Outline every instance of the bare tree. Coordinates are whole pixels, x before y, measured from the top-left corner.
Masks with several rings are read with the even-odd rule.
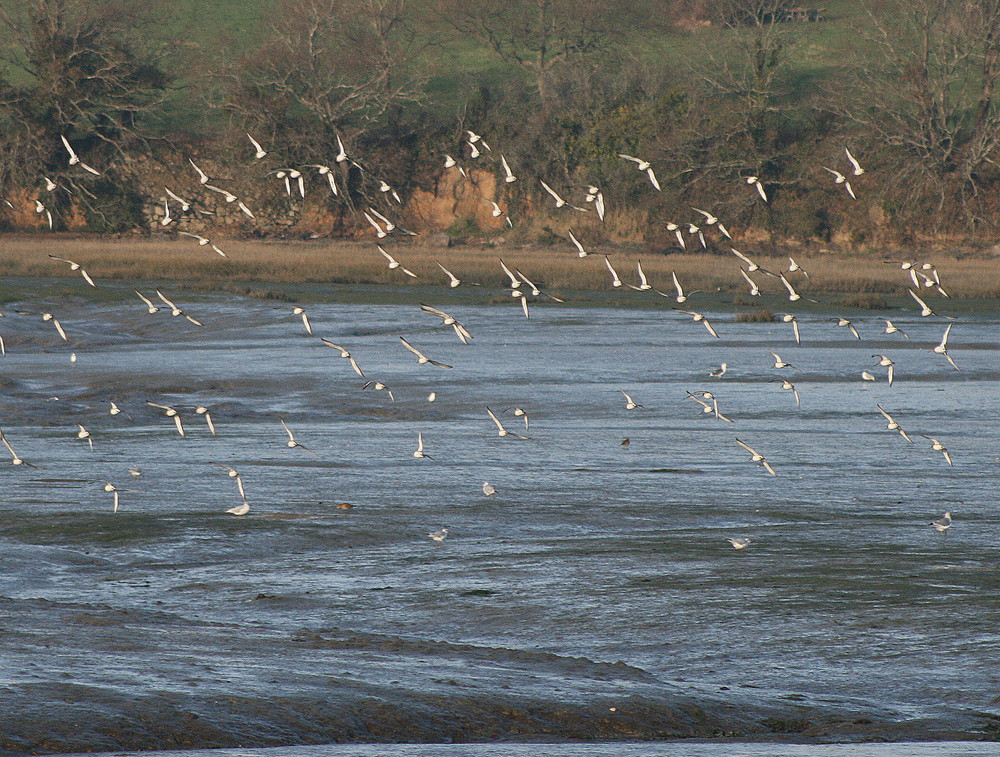
[[[946,221],[949,215],[972,225],[982,220],[976,201],[983,186],[999,180],[996,150],[1000,140],[1000,106],[997,89],[1000,78],[1000,2],[996,0],[884,0],[867,4],[869,36],[875,51],[847,65],[844,83],[832,100],[834,109],[852,122],[871,145],[886,144],[897,151],[890,187],[905,204],[918,208],[933,198],[935,217]]]

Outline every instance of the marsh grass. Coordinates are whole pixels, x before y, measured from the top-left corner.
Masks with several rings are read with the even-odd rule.
[[[436,260],[464,280],[496,288],[510,285],[497,260],[520,270],[543,290],[556,294],[577,291],[609,292],[627,301],[633,299],[631,289],[612,290],[610,274],[601,253],[578,259],[569,242],[544,249],[476,246],[432,248],[401,244],[386,246],[390,253],[418,276],[417,280],[390,269],[371,241],[327,241],[279,242],[216,240],[230,258],[226,259],[185,240],[39,236],[0,237],[0,276],[67,279],[75,277],[67,265],[48,258],[49,253],[81,263],[96,280],[139,281],[170,281],[185,288],[236,292],[278,300],[288,284],[390,285],[440,288],[448,283]],[[796,260],[811,275],[808,279],[799,274],[786,274],[804,297],[826,294],[842,295],[841,303],[857,309],[887,308],[894,297],[908,298],[909,278],[897,265],[884,263],[880,255],[795,253]],[[608,251],[612,263],[624,283],[639,284],[636,264],[640,260],[651,285],[667,294],[673,295],[671,272],[676,272],[685,290],[725,294],[730,301],[746,302],[746,286],[739,274],[737,262],[732,256],[709,254],[640,254]],[[937,254],[924,257],[937,266],[945,287],[953,297],[986,299],[1000,296],[1000,260]],[[767,306],[786,299],[783,286],[773,277],[756,275],[768,299]],[[765,269],[781,271],[787,258],[756,256]],[[921,296],[938,297],[929,288]]]

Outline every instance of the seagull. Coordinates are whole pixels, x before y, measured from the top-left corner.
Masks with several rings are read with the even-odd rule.
[[[398,268],[403,273],[413,278],[417,278],[416,274],[404,267],[380,245],[376,245],[378,250],[389,262],[389,269],[394,270]],[[456,286],[454,283],[452,286]]]
[[[946,532],[951,527],[952,519],[950,512],[946,512],[942,517],[931,522],[930,525],[939,532]]]
[[[762,183],[758,176],[748,176],[745,180],[747,184],[755,186],[758,193],[765,203],[769,201],[765,191]]]
[[[209,176],[196,165],[193,160],[189,158],[189,162],[195,170],[199,177],[199,184],[207,185],[209,181]]]
[[[187,314],[176,305],[168,299],[157,289],[156,293],[163,302],[171,308],[171,315],[176,317],[182,315],[189,321],[195,325],[200,326],[204,326],[204,324]]]
[[[335,134],[338,147],[338,153],[335,158],[336,163],[341,163],[349,159],[346,150],[342,141],[339,134]]]
[[[737,438],[735,439],[736,443],[742,447],[752,455],[751,461],[760,464],[773,476],[776,476],[776,473],[764,456],[757,452],[748,445]]]
[[[635,402],[631,396],[622,390],[619,390],[623,395],[626,400],[626,409],[630,410],[638,408],[645,407]]]
[[[448,534],[448,528],[442,528],[442,529],[428,533],[428,537],[439,544],[444,542]]]
[[[697,403],[702,406],[702,412],[708,414],[713,414],[718,419],[728,422],[733,423],[731,419],[721,413],[718,407],[718,401],[712,393],[708,392],[702,392],[701,395],[707,399],[711,399],[713,401],[710,403],[688,390],[686,393],[688,397]]]
[[[540,180],[541,185],[545,189],[547,193],[551,195],[555,201],[557,208],[561,208],[569,204],[545,182]]]
[[[67,139],[64,135],[59,135],[62,141],[69,154],[69,166],[78,165],[85,170],[94,175],[99,176],[102,174],[101,173],[87,164],[81,161],[79,157],[72,147]]]
[[[452,368],[452,366],[435,361],[428,358],[422,353],[408,342],[400,335],[399,339],[403,343],[404,347],[417,356],[418,364],[429,364],[443,368]]]
[[[728,369],[728,363],[722,362],[720,367],[711,371],[709,375],[716,378],[722,378],[726,373]]]
[[[234,507],[227,509],[225,513],[231,514],[235,516],[242,516],[249,512],[251,505],[247,502],[243,502],[243,503]]]
[[[10,454],[12,458],[11,463],[16,466],[19,465],[25,465],[32,468],[39,469],[39,466],[34,465],[20,458],[14,450],[1,429],[0,430],[0,441]]]
[[[954,317],[935,313],[927,304],[924,300],[919,297],[912,289],[907,289],[913,298],[921,307],[921,316],[939,315],[939,316],[950,320],[954,320]]]
[[[949,465],[953,465],[953,463],[949,452],[940,441],[932,437],[925,435],[920,435],[932,442],[932,450],[941,452]]]
[[[804,269],[792,258],[788,256],[789,262],[790,260],[789,266],[786,272],[791,273],[797,272],[801,272],[806,278],[810,278],[808,272]]]
[[[64,341],[68,341],[68,339],[65,331],[57,319],[50,313],[39,313],[28,311],[22,311],[18,310],[17,313],[24,315],[40,315],[43,321],[51,321],[59,334]]]
[[[615,288],[622,287],[622,282],[617,273],[610,262],[609,258],[606,254],[604,257],[606,262],[606,265],[612,276],[612,286]]]
[[[643,271],[641,264],[641,261],[637,261],[638,273],[640,280],[640,284],[637,286],[629,284],[629,287],[637,291],[647,291],[653,288],[648,282],[647,278]]]
[[[267,155],[267,151],[263,149],[261,145],[247,132],[246,135],[251,143],[255,150],[255,159],[259,160],[263,158]]]
[[[110,406],[109,413],[112,417],[121,414],[125,414],[131,421],[131,417],[126,413],[113,401],[109,401]]]
[[[449,154],[444,154],[445,160],[444,167],[446,168],[457,167],[459,172],[463,177],[468,178],[464,168],[458,164]]]
[[[427,398],[428,403],[429,402],[435,402],[437,398],[436,392],[431,391]]]
[[[861,339],[860,335],[855,327],[851,321],[845,318],[837,316],[836,321],[836,326],[844,327],[848,328],[853,335],[858,339]]]
[[[835,184],[843,184],[846,190],[853,200],[857,198],[852,188],[850,183],[842,173],[833,169],[823,166],[823,169],[834,175]]]
[[[394,222],[393,222],[377,211],[370,207],[369,206],[368,212],[372,214],[376,218],[381,221],[385,226],[385,232],[390,233],[397,228]]]
[[[239,493],[245,503],[247,499],[242,479],[239,473],[234,468],[218,463],[212,462],[211,464],[226,470],[229,477],[235,479]]]
[[[309,335],[313,335],[313,331],[306,312],[305,309],[299,306],[295,306],[290,313],[300,316],[306,330]]]
[[[887,334],[899,333],[903,335],[908,341],[909,339],[908,335],[903,331],[894,325],[893,322],[887,319],[883,319],[886,324],[884,331]]]
[[[747,272],[751,273],[759,270],[763,270],[759,265],[751,260],[743,253],[731,247],[731,252],[748,265]]]
[[[862,371],[861,376],[864,381],[870,382],[874,382],[877,380],[874,375],[867,371]]]
[[[42,202],[36,199],[35,202],[35,210],[38,215],[45,214],[49,229],[53,230],[53,218],[51,213]]]
[[[886,430],[893,430],[898,431],[901,436],[908,442],[913,443],[912,439],[908,436],[903,428],[878,404],[875,405],[887,421],[887,425]]]
[[[186,437],[186,435],[178,410],[172,407],[156,403],[150,401],[146,401],[146,404],[164,411],[164,415],[173,419],[176,428],[180,436]]]
[[[574,235],[571,229],[570,231],[569,229],[568,234],[571,241],[574,244],[578,251],[578,257],[582,258],[587,256],[589,253]]]
[[[318,457],[314,451],[296,441],[292,432],[286,423],[283,418],[279,418],[280,422],[289,438],[286,444],[287,447],[292,448],[298,447],[313,455]]]
[[[515,298],[519,298],[525,317],[530,320],[529,308],[527,299],[523,292],[518,289],[513,289],[511,292],[511,296]]]
[[[527,440],[530,438],[507,430],[502,423],[489,407],[486,407],[489,416],[496,425],[498,429],[498,436],[500,437],[513,436],[522,440]]]
[[[136,290],[134,290],[139,297],[145,304],[147,308],[147,314],[153,314],[159,312],[160,308],[158,306],[154,305],[152,301],[146,297]]]
[[[558,303],[565,303],[565,300],[547,293],[542,292],[537,285],[536,285],[523,274],[519,269],[514,268],[516,275],[526,284],[532,289],[531,294],[536,297],[542,295]]]
[[[749,275],[744,269],[740,268],[740,272],[742,276],[745,280],[750,286],[750,290],[749,294],[752,296],[760,296],[761,294],[760,290],[757,284],[753,281]],[[796,299],[798,296],[796,294]]]
[[[491,200],[487,200],[487,203],[492,206],[491,217],[504,217],[509,227],[513,228],[512,222],[508,215],[503,211],[495,201]]]
[[[778,354],[772,351],[769,351],[774,358],[774,362],[773,367],[779,369],[788,367],[791,368],[796,367],[782,360]]]
[[[386,390],[392,402],[395,402],[393,391],[380,381],[368,381],[363,385],[362,389],[366,389],[370,387],[374,388],[377,391]]]
[[[181,205],[181,211],[186,212],[190,209],[191,203],[178,195],[165,186],[164,185],[164,189],[169,196]]]
[[[523,417],[526,431],[528,430],[529,424],[529,417],[527,413],[522,408],[518,407],[513,407],[515,417]]]
[[[513,173],[505,157],[504,157],[502,153],[500,157],[501,161],[501,166],[504,173],[504,179],[505,183],[511,183],[516,181],[516,177]]]
[[[462,282],[451,272],[447,269],[439,262],[435,261],[438,266],[449,278],[449,286],[452,288],[458,287]]]
[[[217,435],[215,427],[208,408],[200,405],[195,408],[196,414],[204,416],[208,427],[212,435]]]
[[[379,239],[385,238],[388,234],[388,231],[382,229],[382,228],[374,218],[367,212],[363,211],[363,215],[365,218],[373,227],[376,231],[376,234]]]
[[[734,539],[732,538],[726,539],[736,550],[740,550],[744,549],[752,543],[750,539],[742,537]]]
[[[691,316],[694,322],[701,322],[712,336],[719,338],[718,334],[706,317],[702,314],[696,312],[683,310],[678,308],[671,308],[676,311],[684,313]]]
[[[496,494],[497,490],[493,485],[485,481],[482,486],[483,494],[486,496],[490,496]]]
[[[455,318],[444,312],[432,306],[421,304],[421,310],[435,316],[442,318],[442,324],[448,326],[452,326],[456,334],[464,344],[468,344],[472,336]]]
[[[800,406],[800,397],[798,392],[794,385],[788,380],[784,379],[782,383],[782,389],[792,391],[796,402],[796,406]]]
[[[417,449],[413,453],[413,457],[420,458],[433,459],[432,457],[424,452],[424,445],[421,432],[418,432],[418,445]]]
[[[94,449],[93,440],[90,432],[82,425],[77,423],[77,427],[79,430],[76,434],[77,439],[86,439],[92,452]]]
[[[653,187],[658,191],[662,190],[658,182],[649,162],[645,160],[628,155],[619,153],[619,157],[636,163],[637,169],[646,173]]]
[[[862,168],[859,163],[851,153],[849,149],[845,148],[846,157],[851,164],[853,168],[853,176],[859,176],[865,173],[865,169]]]
[[[119,491],[111,482],[106,482],[102,489],[106,492],[113,493],[113,513],[117,513],[119,506]]]
[[[679,281],[676,273],[672,270],[672,278],[674,286],[676,290],[676,295],[675,300],[678,304],[682,304],[687,301],[688,297],[692,294],[698,293],[701,290],[695,290],[686,294]]]
[[[888,385],[892,386],[894,378],[894,362],[887,356],[879,354],[875,354],[871,357],[877,357],[880,359],[876,364],[882,367],[888,367],[887,375]]]
[[[799,328],[797,320],[795,316],[787,313],[779,313],[778,315],[783,322],[792,324],[794,334],[797,345],[801,345]]]
[[[229,257],[217,245],[207,238],[199,234],[183,231],[176,232],[180,235],[186,236],[197,240],[199,246],[209,246],[218,254],[223,257]]]
[[[350,364],[353,369],[360,377],[364,377],[364,374],[353,356],[347,349],[324,338],[320,340],[327,346],[340,352],[340,357],[349,360]]]
[[[161,226],[167,226],[175,220],[171,216],[168,202],[165,198],[164,203],[164,215],[160,222]]]
[[[778,275],[783,284],[789,292],[788,300],[792,302],[802,299],[801,295],[797,293],[791,284],[782,273]],[[814,300],[808,300],[811,302],[817,302]]]
[[[87,283],[95,287],[96,285],[91,277],[81,265],[73,261],[50,254],[47,256],[57,261],[69,264],[72,271],[79,271]]]
[[[940,343],[933,348],[933,352],[943,355],[956,370],[961,370],[947,352],[947,343],[953,324],[949,324],[946,329]]]

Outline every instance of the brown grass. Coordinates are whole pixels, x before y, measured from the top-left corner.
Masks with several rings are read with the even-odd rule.
[[[487,247],[431,248],[405,244],[386,245],[387,249],[420,278],[412,279],[388,268],[387,261],[377,252],[374,242],[331,241],[271,242],[215,239],[230,258],[225,259],[187,239],[113,239],[51,235],[0,237],[0,275],[8,277],[72,277],[68,265],[49,259],[49,253],[80,262],[95,279],[140,280],[171,280],[197,288],[242,289],[268,297],[269,289],[259,285],[284,283],[394,284],[440,287],[447,280],[434,261],[439,261],[462,279],[493,287],[503,286],[507,280],[497,260],[502,257],[509,267],[520,269],[539,286],[549,291],[610,290],[611,278],[601,253],[579,259],[569,242],[544,249],[507,246]],[[884,295],[905,296],[912,282],[898,265],[885,264],[881,257],[860,254],[798,253],[795,260],[811,274],[807,280],[800,273],[786,274],[802,296],[834,293],[852,296],[857,308],[885,307]],[[686,289],[744,295],[747,288],[738,271],[738,260],[730,255],[692,254],[662,255],[615,252],[613,248],[597,248],[596,253],[608,252],[623,282],[638,284],[636,265],[639,259],[651,284],[662,291],[672,293],[671,271],[675,271]],[[927,258],[937,266],[944,285],[953,297],[995,298],[1000,295],[1000,260],[936,254]],[[757,272],[754,277],[767,292],[784,297],[785,291],[779,281]],[[787,258],[760,258],[758,263],[772,271],[784,270]]]
[[[775,320],[774,314],[769,310],[757,310],[757,311],[737,313],[734,319],[736,323],[769,323]]]

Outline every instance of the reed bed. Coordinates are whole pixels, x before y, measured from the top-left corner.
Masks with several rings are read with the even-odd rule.
[[[46,237],[8,237],[0,239],[0,275],[7,277],[67,278],[74,275],[66,264],[50,259],[50,254],[80,262],[95,279],[169,281],[192,288],[232,290],[232,284],[369,284],[442,287],[448,280],[437,265],[438,261],[464,280],[500,288],[509,282],[499,265],[500,257],[511,268],[520,270],[537,285],[550,292],[611,291],[611,278],[602,253],[580,259],[571,247],[470,247],[432,248],[404,244],[386,245],[386,249],[419,277],[414,280],[398,270],[393,271],[371,241],[360,242],[324,240],[293,242],[246,240],[216,240],[229,257],[224,258],[190,240]],[[913,283],[898,264],[887,264],[880,255],[823,253],[797,253],[794,258],[810,275],[786,274],[801,295],[838,294],[846,307],[883,307],[886,296],[906,296]],[[739,261],[731,254],[641,254],[607,250],[612,263],[624,283],[638,284],[637,264],[640,260],[651,285],[668,294],[673,292],[671,273],[675,271],[687,291],[731,293],[749,305],[748,288],[738,271]],[[1000,297],[1000,259],[936,254],[920,258],[937,266],[944,287],[952,297],[985,299]],[[752,275],[764,291],[784,297],[786,291],[778,280],[758,272]],[[761,266],[775,272],[787,269],[786,257],[754,257]],[[926,296],[937,296],[933,289],[925,289]]]

